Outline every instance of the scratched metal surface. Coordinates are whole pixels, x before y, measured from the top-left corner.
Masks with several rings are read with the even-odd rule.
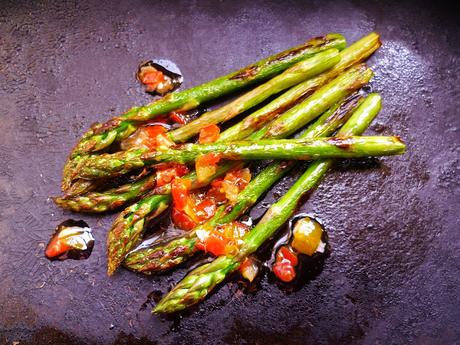
[[[382,2],[354,1],[277,2],[241,1],[154,1],[128,1],[121,2],[97,1],[82,2],[2,1],[0,8],[0,238],[0,344],[46,344],[192,344],[209,342],[219,344],[452,344],[460,342],[460,285],[459,178],[459,35],[458,18],[452,10],[439,8],[437,3],[399,3],[394,6]],[[375,29],[382,35],[383,46],[369,62],[376,74],[371,87],[384,95],[384,109],[368,133],[397,134],[408,142],[408,152],[405,156],[380,159],[378,168],[341,167],[331,173],[301,208],[319,218],[328,228],[332,252],[320,273],[298,291],[288,294],[264,278],[257,293],[241,294],[235,284],[226,284],[190,315],[167,321],[153,316],[142,306],[151,291],[165,291],[184,274],[185,270],[159,277],[147,278],[122,270],[110,280],[105,274],[105,232],[114,216],[77,216],[56,208],[48,197],[59,193],[60,172],[67,154],[81,133],[94,121],[100,121],[150,99],[135,82],[133,74],[140,61],[152,58],[167,58],[177,63],[184,74],[187,88],[318,35],[333,31],[343,33],[350,42]],[[47,262],[42,250],[56,224],[69,217],[86,220],[93,227],[97,243],[91,257],[85,261]],[[276,186],[277,193],[288,187],[293,180],[288,178]],[[269,192],[264,204],[273,200],[274,194]],[[252,214],[264,211],[262,202]]]

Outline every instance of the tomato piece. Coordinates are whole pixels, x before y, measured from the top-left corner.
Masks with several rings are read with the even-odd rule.
[[[241,239],[248,231],[248,227],[242,223],[238,222],[231,222],[217,227],[211,231],[207,232],[206,236],[201,235],[199,248],[217,256],[222,255],[235,255],[238,253]]]
[[[199,135],[199,143],[201,144],[212,143],[216,141],[219,137],[220,133],[220,129],[217,125],[213,124],[209,124],[201,129]]]
[[[177,163],[171,163],[169,164],[160,164],[156,166],[156,186],[159,187],[163,186],[169,183],[176,177],[181,177],[187,174],[190,171],[186,165]]]
[[[187,123],[186,119],[183,114],[182,114],[178,112],[171,112],[170,115],[169,114],[171,120],[179,124],[183,125]]]
[[[276,255],[276,261],[282,262],[280,261],[286,260],[291,263],[292,266],[296,266],[298,262],[298,259],[296,254],[287,246],[284,246],[280,247]]]
[[[283,261],[275,263],[272,268],[273,272],[277,278],[284,282],[290,282],[295,278],[296,274],[294,267],[286,260]]]
[[[222,235],[217,232],[211,232],[207,239],[206,238],[205,246],[205,250],[215,255],[216,256],[224,255],[225,253],[225,249],[227,242],[223,237]]]
[[[249,169],[248,168],[244,168],[244,169],[233,170],[226,174],[224,181],[226,181],[233,185],[237,186],[240,191],[245,188],[250,181],[251,179],[251,174]]]
[[[259,266],[256,260],[252,257],[247,257],[244,262],[240,265],[239,270],[243,277],[249,281],[250,282],[252,282],[256,277],[259,272]]]
[[[187,205],[189,200],[189,191],[191,187],[191,181],[187,179],[181,179],[177,178],[172,181],[171,190],[174,206],[179,210],[183,211]]]
[[[207,198],[202,201],[196,205],[194,209],[195,211],[196,216],[201,220],[199,221],[204,221],[210,219],[215,213],[217,209],[216,203],[213,199]]]
[[[244,168],[246,169],[234,170],[226,174],[221,186],[221,190],[225,195],[227,199],[231,202],[235,202],[239,193],[246,187],[249,182],[251,178],[251,174],[248,168]]]
[[[201,165],[214,165],[218,163],[221,160],[222,156],[220,153],[211,153],[213,152],[202,155],[196,160],[199,160]]]
[[[201,182],[205,181],[215,174],[217,170],[217,163],[221,160],[221,155],[217,153],[208,153],[198,157],[195,163],[195,167],[198,181]]]
[[[189,231],[193,229],[197,224],[184,212],[175,207],[173,207],[171,213],[171,217],[173,222],[178,228]]]
[[[155,91],[158,85],[166,80],[164,74],[160,71],[152,69],[142,75],[141,82],[147,87],[147,91]]]
[[[67,243],[63,240],[58,237],[54,237],[50,242],[47,247],[45,253],[46,257],[51,258],[57,257],[61,255],[71,249],[73,248]]]

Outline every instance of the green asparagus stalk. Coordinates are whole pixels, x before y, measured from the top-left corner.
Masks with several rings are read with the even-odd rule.
[[[305,104],[307,109],[304,113],[304,121],[303,125],[305,125],[337,102],[365,84],[370,80],[372,73],[369,69],[363,69],[361,65],[349,68],[342,76],[333,80],[318,90],[310,97],[300,104]],[[132,233],[136,234],[137,239],[143,230],[143,226],[136,226],[137,221],[145,225],[145,220],[139,217],[133,218],[133,222],[126,222],[121,218],[125,217],[123,212],[114,223],[124,224],[125,228],[124,232],[120,230],[117,234],[118,238],[113,245],[117,248],[111,249],[112,244],[108,240],[108,274],[111,275],[122,261],[125,255],[134,248],[129,246],[121,247],[122,243],[135,243],[129,239]],[[158,206],[155,202],[156,198],[154,194],[153,196],[147,196],[143,201],[143,210],[146,215],[155,214]],[[314,107],[310,106],[311,99],[317,92],[325,93],[325,98],[313,98],[314,103],[326,104],[323,106],[318,106]],[[229,170],[232,164],[227,162],[227,166],[219,167],[218,172],[212,178],[219,176]],[[348,76],[348,83],[337,83],[337,79],[343,80],[344,76]],[[196,175],[190,176],[190,178],[195,186],[196,183]],[[329,88],[333,89],[335,92],[323,92]],[[200,185],[205,185],[207,181],[203,181]],[[130,207],[136,208],[137,203]],[[293,113],[298,116],[298,111]],[[253,139],[252,135],[247,139]],[[131,230],[135,227],[137,231]],[[210,178],[208,182],[213,181]],[[161,193],[166,195],[167,192]]]
[[[64,168],[62,187],[64,192],[70,188],[72,181],[71,176],[81,157],[93,152],[99,151],[106,148],[116,141],[120,141],[127,137],[135,131],[141,122],[149,120],[157,116],[175,110],[185,111],[196,108],[201,104],[248,86],[268,79],[278,74],[298,62],[317,53],[333,48],[341,50],[346,46],[345,38],[339,34],[329,34],[322,37],[315,38],[298,47],[292,48],[248,66],[238,71],[184,91],[170,94],[145,106],[132,108],[120,116],[113,118],[105,123],[93,125],[83,136],[72,152]]]
[[[272,135],[278,137],[286,137],[314,119],[336,103],[369,81],[372,76],[372,71],[363,64],[351,68],[319,89],[303,102],[289,110],[269,125],[252,135],[248,139],[253,140],[270,137]],[[75,178],[92,179],[111,177],[126,173],[133,169],[142,167],[146,164],[150,164],[164,160],[179,158],[184,162],[194,160],[197,156],[192,153],[204,154],[207,148],[204,144],[200,150],[198,144],[186,144],[179,146],[180,150],[168,149],[175,157],[167,157],[167,152],[158,150],[152,153],[142,147],[112,154],[105,154],[89,157],[81,162],[75,172]],[[239,153],[238,146],[215,143],[207,147],[215,152],[222,152],[226,158],[241,159]],[[257,144],[248,144],[248,146],[256,145],[250,148],[249,153],[256,148]],[[233,149],[237,155],[230,156]],[[271,158],[288,158],[272,156]],[[249,155],[254,159],[253,155]]]
[[[404,152],[405,145],[396,137],[373,136],[371,137],[333,137],[310,140],[300,139],[283,139],[252,141],[246,141],[223,143],[199,144],[184,144],[174,148],[162,149],[152,152],[146,152],[142,149],[135,149],[114,154],[99,156],[97,160],[89,161],[79,170],[79,177],[84,179],[99,178],[107,178],[127,173],[134,168],[139,168],[161,162],[168,162],[189,163],[194,161],[202,155],[212,153],[218,154],[222,159],[235,160],[254,160],[277,159],[309,160],[323,158],[357,158],[362,157],[400,154]]]
[[[128,202],[135,200],[146,194],[154,188],[156,180],[155,174],[152,174],[133,183],[128,183],[116,188],[112,188],[103,192],[92,192],[84,195],[57,197],[53,198],[53,200],[59,207],[76,212],[99,213],[120,208],[122,206]]]
[[[261,220],[243,239],[243,243],[238,254],[234,256],[220,256],[212,262],[199,267],[193,270],[166,295],[157,305],[153,311],[155,313],[173,313],[184,309],[197,303],[206,297],[214,287],[225,279],[227,275],[236,270],[245,259],[254,252],[268,239],[274,235],[278,228],[288,220],[295,210],[302,196],[315,187],[330,167],[332,160],[321,160],[313,163],[307,170],[289,190],[286,194],[270,207]],[[360,135],[368,126],[380,109],[380,97],[374,94],[368,97],[339,132],[338,136]]]
[[[168,133],[170,139],[176,143],[183,142],[197,134],[203,127],[209,124],[215,124],[227,121],[267,99],[267,98],[280,92],[303,81],[319,74],[331,68],[340,60],[338,49],[330,49],[325,51],[318,53],[307,59],[303,60],[265,83],[248,92],[222,107],[206,113],[187,124]]]
[[[268,104],[247,117],[242,121],[221,133],[218,140],[219,142],[240,140],[247,137],[283,112],[299,102],[320,86],[332,79],[344,70],[352,65],[369,57],[381,45],[378,33],[372,33],[362,38],[340,52],[340,61],[331,69],[314,78],[305,81],[298,85],[293,87]],[[90,194],[80,197],[79,195],[88,191],[88,187],[93,186],[93,181],[78,179],[77,183],[73,183],[68,193],[70,195],[63,198],[56,198],[57,204],[62,207],[76,211],[85,210],[85,212],[101,212],[113,209],[112,205],[120,207],[127,202],[137,198],[141,195],[133,195],[133,190],[138,190],[134,188],[129,192],[134,198],[127,198],[124,193],[119,194],[110,190],[94,194]],[[130,189],[130,184],[121,187],[122,191]],[[143,183],[150,186],[150,182],[145,178]]]
[[[294,165],[294,161],[288,162],[274,162],[260,172],[237,197],[235,203],[220,206],[213,218],[183,236],[173,238],[168,241],[164,240],[141,244],[125,258],[123,265],[131,270],[148,274],[167,270],[180,264],[197,251],[198,233],[208,231],[217,225],[229,223],[243,214],[256,203],[259,198],[277,181],[285,175]],[[348,119],[354,109],[361,101],[361,97],[354,96],[336,105],[323,114],[320,118],[303,133],[301,137],[306,139],[330,135]]]
[[[329,70],[313,78],[307,80],[293,87],[282,95],[274,100],[264,107],[250,115],[240,122],[221,133],[219,141],[233,141],[245,138],[261,128],[269,121],[272,121],[274,118],[293,106],[318,88],[334,78],[346,69],[355,64],[366,59],[376,50],[381,46],[380,38],[377,33],[373,32],[354,43],[340,52],[340,61]]]

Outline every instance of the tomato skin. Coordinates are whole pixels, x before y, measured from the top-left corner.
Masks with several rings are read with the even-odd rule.
[[[295,278],[296,274],[294,267],[286,260],[283,261],[275,263],[272,268],[273,272],[277,278],[286,283],[290,282]]]
[[[199,135],[199,143],[201,144],[212,143],[216,141],[219,137],[220,133],[220,129],[217,125],[213,124],[209,124],[201,129]]]
[[[184,212],[183,212],[175,207],[173,207],[171,212],[171,216],[172,220],[176,226],[183,230],[191,231],[195,226],[196,228],[197,223],[196,223]]]
[[[298,263],[298,258],[296,254],[287,246],[284,246],[280,247],[276,255],[276,261],[282,262],[280,261],[286,260],[291,263],[292,266],[296,266]]]
[[[171,191],[174,205],[178,210],[183,211],[186,207],[188,203],[189,197],[189,191],[191,187],[191,181],[187,179],[179,179],[177,178],[172,181]]]

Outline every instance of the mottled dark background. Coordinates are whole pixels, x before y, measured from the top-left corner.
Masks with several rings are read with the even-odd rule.
[[[257,1],[1,1],[0,10],[0,288],[0,344],[186,344],[460,344],[459,132],[459,18],[452,8],[441,8],[442,1],[432,2],[314,1],[279,1],[268,3]],[[318,217],[328,228],[332,252],[321,273],[298,291],[287,294],[264,278],[257,293],[243,295],[234,284],[227,284],[190,315],[172,321],[154,317],[142,306],[151,291],[165,292],[186,270],[160,277],[147,278],[122,270],[110,280],[105,274],[105,232],[114,216],[96,217],[72,215],[55,207],[48,197],[59,193],[60,171],[72,145],[92,122],[100,121],[151,99],[136,83],[132,75],[141,60],[164,57],[176,62],[185,74],[185,87],[195,85],[321,34],[340,31],[352,42],[374,29],[382,35],[383,46],[369,62],[376,74],[371,87],[384,95],[384,108],[369,133],[397,134],[408,142],[407,155],[381,159],[379,167],[363,169],[342,167],[333,171],[304,205],[302,209]],[[87,220],[94,229],[97,242],[92,256],[85,261],[48,262],[42,252],[54,226],[68,217]],[[286,188],[293,179],[285,179],[278,188]],[[263,204],[253,212],[261,214]],[[266,203],[275,197],[268,194]]]

